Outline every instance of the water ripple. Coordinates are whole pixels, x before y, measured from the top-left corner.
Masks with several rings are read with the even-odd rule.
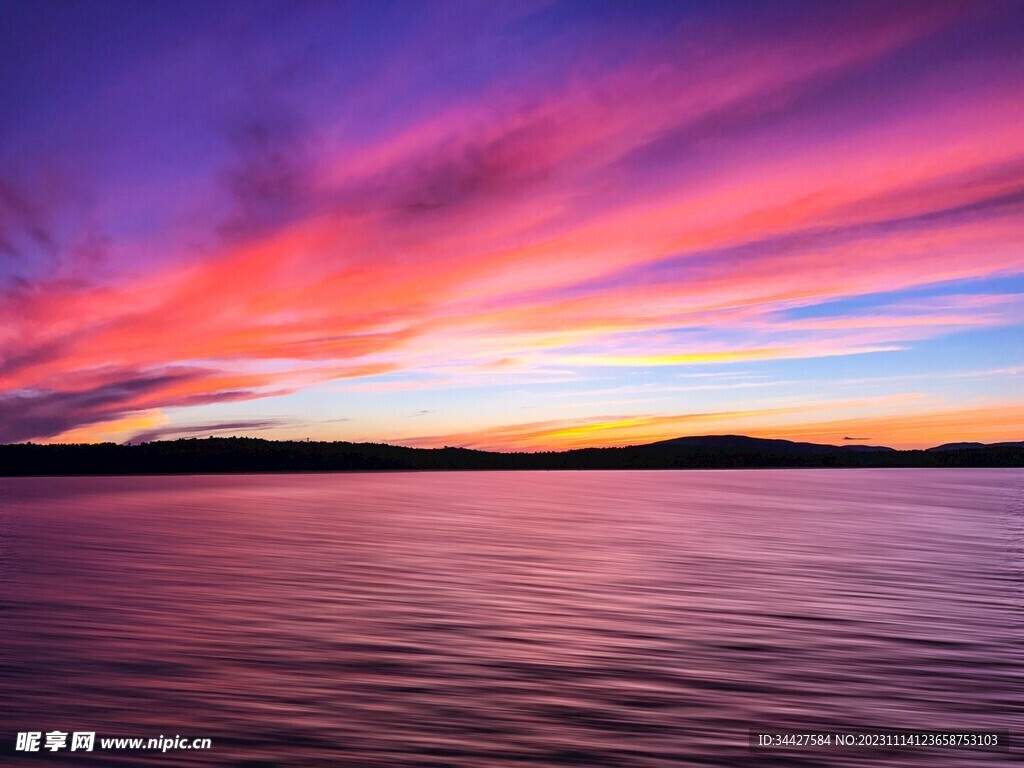
[[[720,472],[455,473],[0,479],[0,582],[4,590],[0,694],[9,707],[7,742],[20,730],[85,730],[124,736],[188,735],[212,738],[211,751],[8,754],[5,765],[50,763],[152,766],[310,766],[507,768],[513,766],[976,766],[1012,764],[1020,753],[866,750],[754,753],[747,749],[747,728],[766,725],[792,730],[882,727],[966,730],[1019,728],[1024,677],[1020,617],[1024,555],[1024,474],[1015,470],[804,470]]]

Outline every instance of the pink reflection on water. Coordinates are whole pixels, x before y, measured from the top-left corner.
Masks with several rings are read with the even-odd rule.
[[[56,727],[120,735],[193,734],[213,737],[215,749],[203,755],[104,755],[95,759],[137,765],[292,765],[429,766],[765,764],[746,748],[746,728],[759,724],[800,727],[1012,728],[1018,692],[1024,687],[1019,621],[1022,472],[1014,470],[797,470],[716,472],[436,473],[0,480],[9,608],[1,691],[14,705],[12,731]],[[996,765],[1012,755],[920,753],[882,755],[886,765]],[[878,765],[879,754],[850,752],[809,758],[812,765]]]

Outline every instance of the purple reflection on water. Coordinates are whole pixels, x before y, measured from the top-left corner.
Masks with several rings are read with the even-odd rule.
[[[750,753],[746,729],[762,725],[798,730],[874,726],[938,729],[1018,729],[1024,678],[1021,617],[1024,532],[1024,474],[1016,470],[796,470],[792,471],[451,473],[0,479],[0,584],[5,595],[0,693],[7,704],[5,751],[18,731],[95,731],[100,735],[210,737],[211,751],[6,753],[5,764],[200,765],[476,766],[883,765],[1009,765],[1019,754],[941,750]]]

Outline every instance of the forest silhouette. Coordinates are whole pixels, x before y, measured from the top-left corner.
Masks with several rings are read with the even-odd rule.
[[[456,447],[414,448],[378,443],[279,441],[245,437],[216,437],[130,444],[0,444],[0,476],[157,474],[186,473],[490,470],[576,470],[773,468],[1024,467],[1024,443],[954,444],[923,450],[898,450],[876,446],[836,446],[734,436],[709,436],[682,438],[635,446],[532,452],[493,452]]]

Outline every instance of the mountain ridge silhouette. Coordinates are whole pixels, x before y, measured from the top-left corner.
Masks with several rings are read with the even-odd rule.
[[[0,445],[0,476],[92,475],[415,470],[519,470],[670,469],[956,467],[1024,467],[1024,443],[1006,443],[960,448],[955,443],[924,450],[899,450],[883,446],[851,445],[838,446],[734,435],[708,435],[676,438],[639,445],[532,452],[494,452],[461,447],[417,448],[379,443],[280,441],[243,437],[186,438],[137,444],[45,444],[25,443]]]

